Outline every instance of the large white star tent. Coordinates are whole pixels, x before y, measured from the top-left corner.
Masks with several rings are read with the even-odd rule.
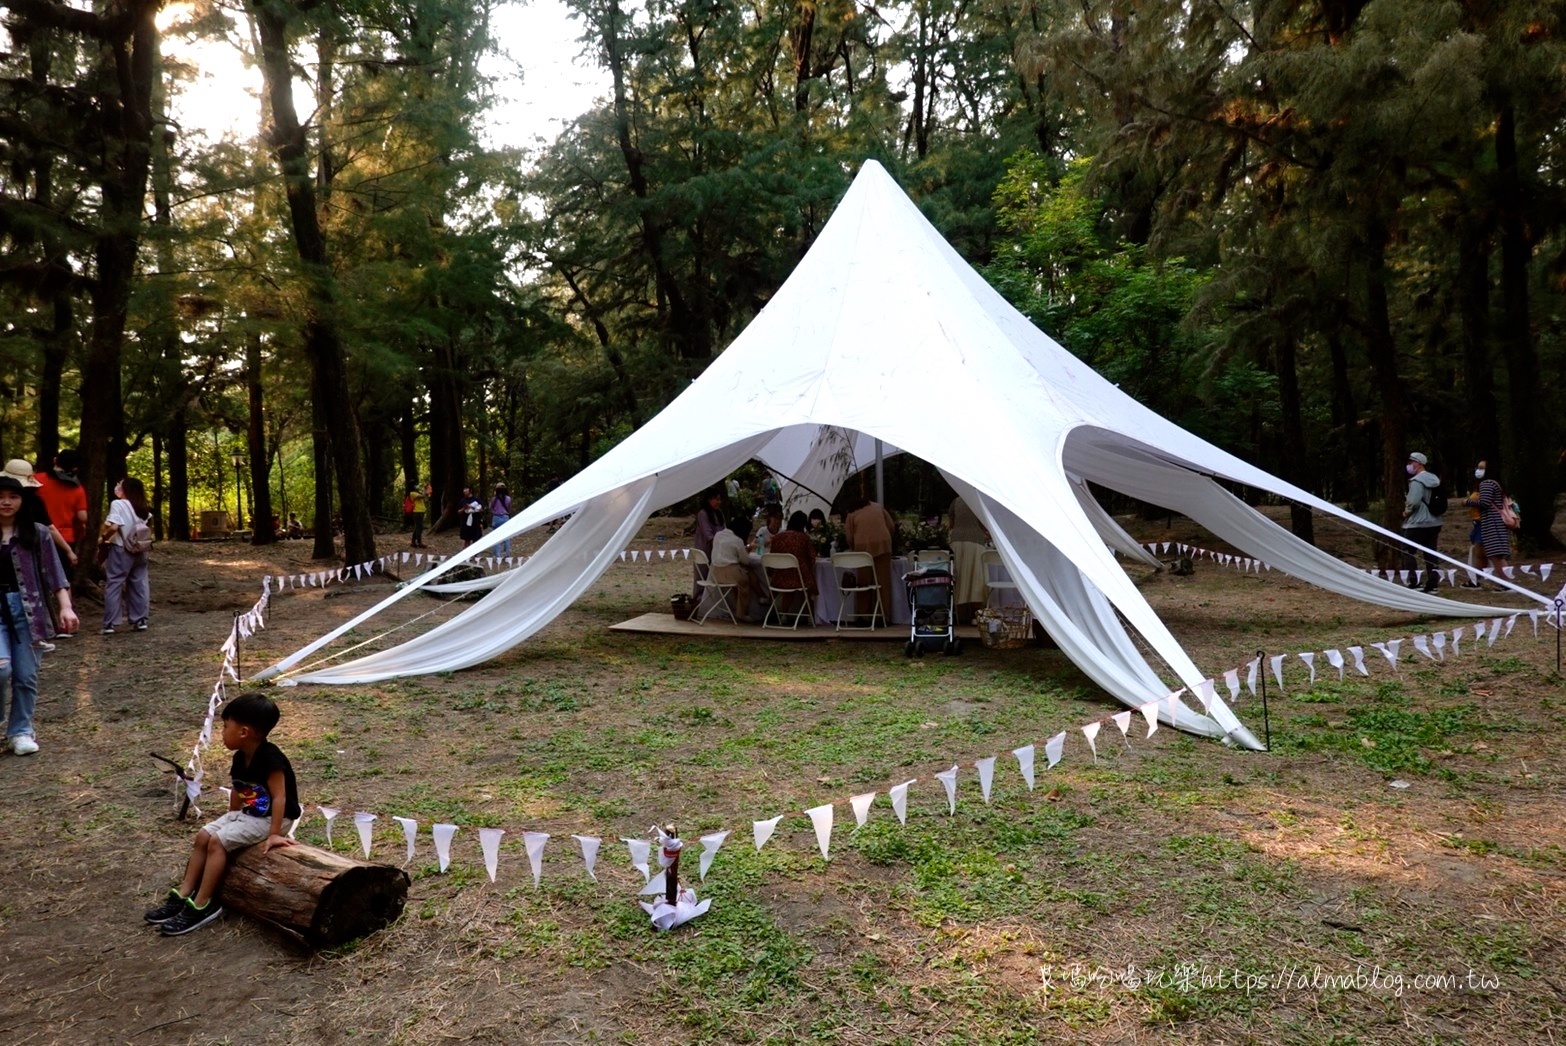
[[[847,473],[844,462],[862,465],[874,441],[932,462],[987,526],[1001,557],[1035,617],[1082,672],[1114,697],[1135,708],[1206,679],[1138,590],[1113,552],[1149,559],[1092,498],[1088,482],[1183,513],[1250,556],[1328,590],[1387,607],[1436,616],[1494,616],[1515,610],[1443,599],[1367,574],[1300,540],[1227,492],[1219,478],[1274,493],[1399,543],[1403,540],[1186,432],[1129,397],[1034,326],[958,256],[881,166],[870,160],[864,166],[809,252],[762,312],[681,396],[622,443],[486,537],[491,544],[570,517],[522,567],[502,575],[482,600],[415,639],[343,663],[296,671],[301,660],[485,548],[477,544],[256,677],[315,683],[353,683],[448,671],[480,664],[528,639],[580,596],[618,556],[653,511],[688,499],[754,458],[829,498]],[[1259,749],[1258,740],[1216,696],[1202,713],[1180,702],[1161,702],[1160,717],[1181,729]],[[1162,662],[1171,684],[1149,663],[1127,628]]]

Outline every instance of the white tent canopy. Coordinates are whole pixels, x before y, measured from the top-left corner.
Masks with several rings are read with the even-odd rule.
[[[956,254],[878,163],[869,161],[804,259],[757,318],[679,397],[617,447],[487,536],[490,543],[514,537],[569,513],[572,517],[535,555],[458,616],[412,641],[341,664],[297,672],[297,682],[351,683],[452,670],[480,663],[528,638],[579,596],[608,566],[653,511],[689,498],[753,458],[828,498],[852,469],[865,466],[874,439],[933,463],[987,525],[1004,562],[1036,617],[1080,668],[1112,695],[1135,708],[1206,679],[1143,598],[1110,549],[1148,558],[1087,493],[1087,481],[1187,514],[1247,554],[1327,589],[1380,605],[1425,614],[1492,616],[1515,611],[1442,599],[1366,574],[1297,539],[1223,490],[1214,476],[1266,490],[1398,541],[1402,540],[1199,439],[1134,401],[1033,326]],[[1171,725],[1256,748],[1259,743],[1216,698],[1205,715],[1180,704]],[[476,545],[344,625],[266,670],[259,679],[280,676],[328,642],[485,548]],[[1127,624],[1164,663],[1175,683],[1161,678],[1127,632]]]

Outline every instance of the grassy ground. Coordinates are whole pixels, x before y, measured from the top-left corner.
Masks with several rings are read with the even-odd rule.
[[[663,604],[684,583],[681,566],[622,563],[537,639],[479,670],[370,686],[274,690],[286,713],[275,739],[293,757],[306,802],[379,812],[376,857],[401,860],[398,813],[424,825],[406,915],[393,928],[335,953],[304,954],[272,931],[237,917],[177,941],[156,940],[137,922],[179,868],[193,828],[176,822],[146,750],[187,746],[198,725],[229,611],[250,605],[258,575],[301,553],[203,546],[157,550],[155,630],[143,636],[81,637],[49,662],[38,758],[0,760],[0,846],[10,859],[12,887],[0,907],[0,1017],[21,1041],[826,1041],[931,1043],[983,1041],[1550,1042],[1566,1016],[1566,811],[1562,799],[1563,693],[1552,644],[1528,630],[1442,663],[1405,660],[1396,674],[1375,654],[1370,678],[1329,679],[1306,691],[1298,662],[1269,704],[1273,751],[1255,754],[1136,723],[1127,742],[1106,726],[1096,763],[1076,728],[1118,710],[1054,649],[1034,648],[907,661],[896,644],[715,642],[607,633],[607,625]],[[1362,607],[1280,578],[1201,567],[1193,578],[1138,574],[1144,592],[1204,668],[1220,670],[1252,656],[1405,636],[1444,624]],[[674,934],[654,934],[633,898],[642,881],[616,840],[672,819],[686,837],[732,830],[701,890],[712,912]],[[377,586],[279,596],[268,629],[244,654],[251,667],[294,648],[386,591]],[[461,824],[452,869],[439,874],[426,831],[434,820]],[[836,801],[831,861],[822,860],[803,809]],[[497,883],[487,881],[475,828],[509,828]],[[551,832],[541,887],[534,889],[520,831]],[[603,836],[597,884],[585,877],[571,833]],[[1040,745],[1038,786],[1029,792],[1009,751]],[[886,803],[887,786],[917,776],[904,826]],[[991,803],[981,801],[973,760],[998,755]],[[762,853],[750,844],[750,821],[787,814]],[[867,826],[855,830],[847,796],[880,791]],[[933,773],[963,764],[955,817]],[[650,523],[643,547],[678,546],[678,522]],[[1046,772],[1042,741],[1067,729],[1066,759]],[[346,814],[332,831],[339,852],[358,848]],[[1261,734],[1261,702],[1245,697],[1236,712]],[[406,619],[436,606],[416,596],[389,617]],[[324,821],[310,817],[299,837],[324,845]]]

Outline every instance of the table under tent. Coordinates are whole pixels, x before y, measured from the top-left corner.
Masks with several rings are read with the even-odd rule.
[[[1260,742],[1215,694],[1204,711],[1165,697],[1182,686],[1191,695],[1207,680],[1142,596],[1114,553],[1157,564],[1093,499],[1089,483],[1184,514],[1237,549],[1299,579],[1370,604],[1431,616],[1494,617],[1518,608],[1461,602],[1406,588],[1353,567],[1300,540],[1229,493],[1222,479],[1288,498],[1401,546],[1403,539],[1224,452],[1134,401],[1030,323],[957,255],[882,167],[867,161],[814,244],[768,305],[682,394],[623,442],[470,548],[257,676],[303,683],[348,684],[457,670],[482,663],[527,640],[584,593],[657,510],[687,501],[754,458],[829,500],[849,473],[866,464],[875,441],[931,462],[980,519],[1033,616],[1073,662],[1103,690],[1133,708],[1158,700],[1160,719],[1180,729],[1256,749]],[[490,592],[459,614],[406,642],[329,667],[295,670],[303,659],[495,542],[517,537],[567,515],[569,519],[523,566],[495,577]],[[940,374],[944,409],[936,419],[905,406],[927,393],[930,374]],[[1128,628],[1163,662],[1160,673],[1140,651]],[[1545,602],[1536,594],[1497,578],[1521,600]],[[797,489],[784,491],[791,508],[809,507]]]

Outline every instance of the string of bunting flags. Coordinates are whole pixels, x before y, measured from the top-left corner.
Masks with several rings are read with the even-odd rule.
[[[1254,698],[1264,663],[1281,692],[1286,689],[1284,667],[1297,661],[1309,672],[1304,689],[1316,685],[1318,655],[1344,679],[1350,666],[1361,676],[1370,676],[1367,649],[1380,653],[1396,673],[1406,647],[1434,663],[1461,656],[1463,643],[1491,646],[1510,635],[1525,612],[1536,638],[1541,617],[1558,628],[1559,607],[1553,611],[1532,610],[1435,631],[1326,649],[1257,656],[1200,681],[1192,691],[1182,687],[1133,709],[1123,710],[1057,733],[1041,743],[1048,770],[1064,759],[1068,738],[1079,734],[1097,764],[1102,728],[1112,723],[1129,752],[1134,719],[1139,714],[1146,726],[1143,742],[1158,732],[1160,711],[1173,718],[1183,696],[1190,695],[1209,711],[1221,678],[1231,703],[1239,699],[1243,687]],[[208,745],[230,681],[238,683],[239,644],[264,627],[275,578],[264,576],[261,595],[249,611],[235,615],[234,625],[222,646],[222,667],[210,696],[202,729],[192,750],[188,774],[178,785],[192,804],[199,796],[204,775],[201,752]],[[856,828],[866,825],[879,790],[839,798],[808,809],[751,821],[751,839],[758,853],[774,836],[780,824],[791,815],[809,819],[823,860],[829,860],[837,807],[844,804],[854,815]],[[536,887],[541,883],[548,832],[487,827],[476,829],[480,852],[491,882],[496,881],[504,837],[521,837]],[[975,773],[983,803],[990,804],[998,755],[988,755],[925,775],[941,783],[950,817],[956,814],[959,780],[966,767]],[[653,876],[649,861],[653,840],[622,837],[632,866],[643,873],[646,896],[663,891],[663,875]],[[448,870],[457,824],[431,824],[430,835],[440,872]],[[908,791],[926,778],[914,777],[886,787],[885,797],[900,824],[906,824]],[[1030,793],[1035,788],[1038,742],[1009,750]],[[589,879],[597,881],[595,868],[603,837],[585,833],[572,833]],[[701,835],[700,879],[704,879],[716,855],[733,830],[727,829]],[[366,859],[372,852],[377,813],[356,810],[350,814]],[[406,847],[405,865],[416,856],[419,823],[415,818],[393,814]],[[324,819],[328,847],[341,807],[314,806]],[[331,572],[333,582],[369,576],[375,564],[361,564],[359,569]],[[658,559],[688,558],[689,549],[658,550]],[[653,550],[625,550],[620,558],[640,554],[653,562]],[[1166,542],[1167,547],[1195,548]]]
[[[1143,548],[1156,557],[1169,554],[1172,550],[1179,555],[1193,559],[1207,559],[1216,564],[1246,573],[1260,573],[1275,570],[1272,565],[1262,560],[1236,554],[1216,551],[1176,541],[1140,543]],[[1532,577],[1548,582],[1556,564],[1552,562],[1509,565],[1502,568],[1502,575],[1509,580]],[[1423,580],[1424,570],[1361,568],[1367,573],[1406,584]],[[1464,574],[1476,579],[1492,572],[1489,568],[1468,570],[1461,568],[1437,568],[1435,573],[1449,585],[1457,585],[1457,575]]]

